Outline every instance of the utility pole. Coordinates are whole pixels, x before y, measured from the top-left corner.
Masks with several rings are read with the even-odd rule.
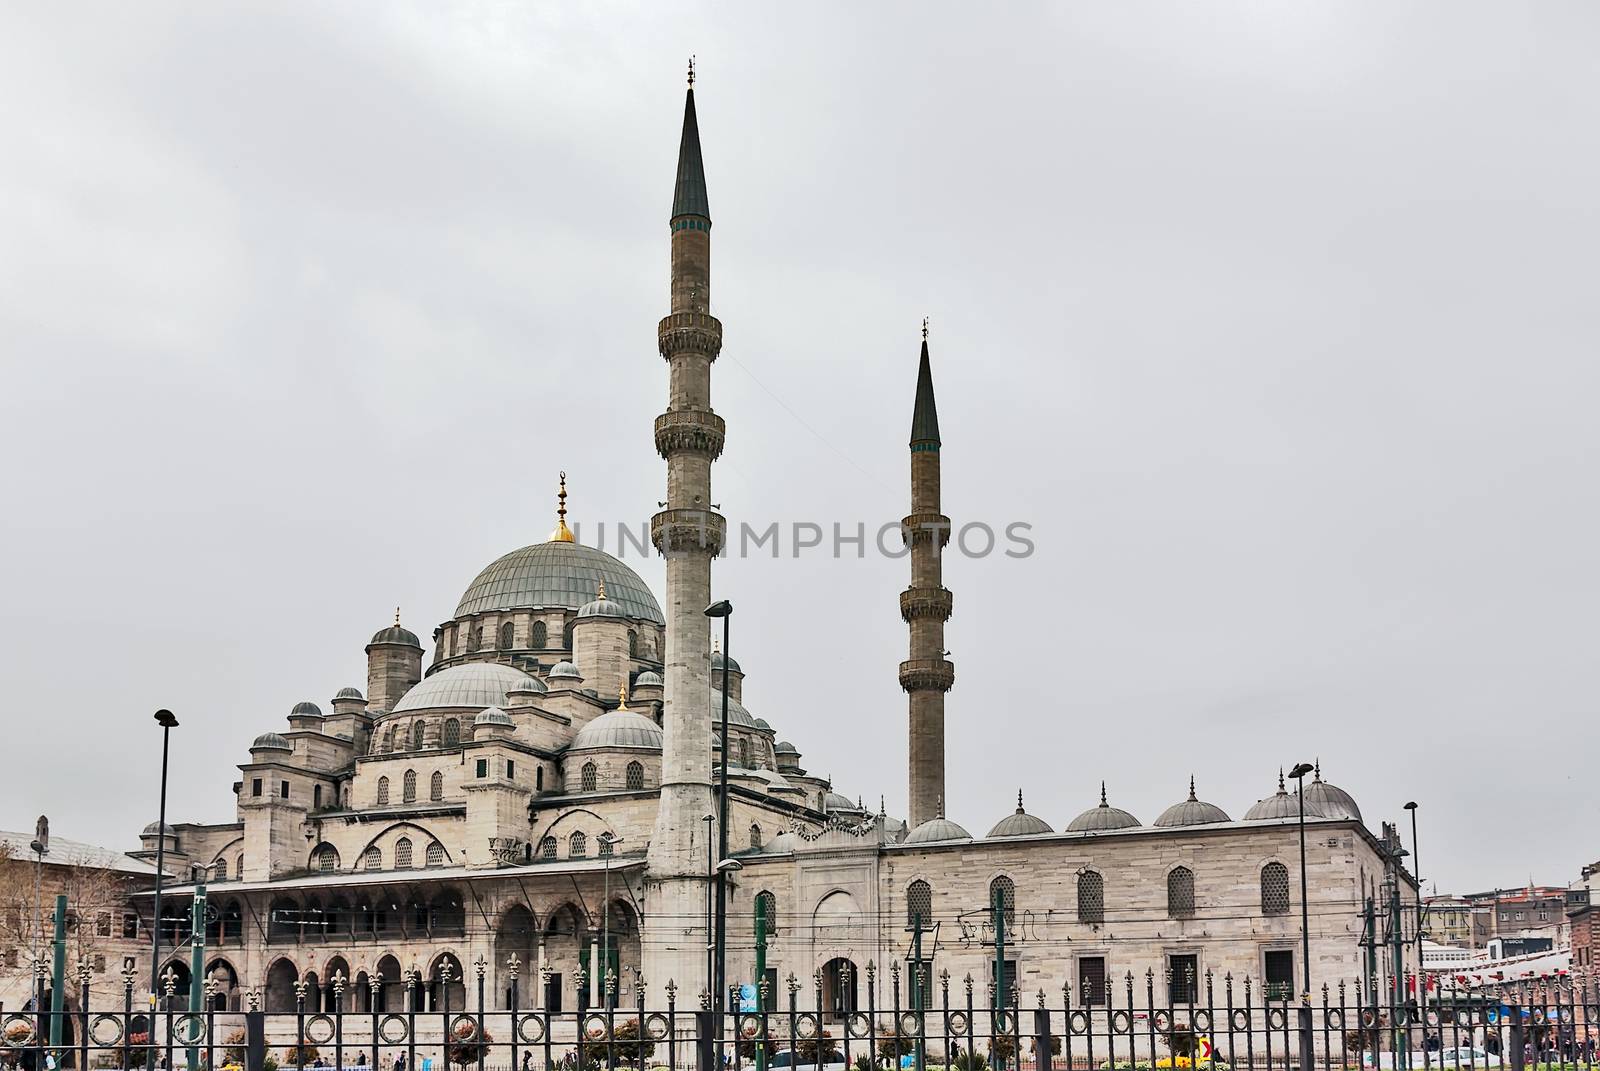
[[[51,1016],[49,1030],[50,1046],[58,1049],[61,1044],[66,986],[65,970],[66,962],[66,915],[68,899],[66,895],[60,894],[56,899],[54,922],[53,965],[53,985],[50,1003]]]

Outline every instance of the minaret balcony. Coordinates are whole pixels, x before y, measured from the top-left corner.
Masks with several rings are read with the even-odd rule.
[[[949,542],[951,534],[951,522],[949,517],[941,514],[928,512],[908,515],[902,521],[902,535],[906,543],[912,546],[931,543],[937,534],[939,548],[943,549]]]
[[[909,588],[900,594],[900,610],[903,620],[908,623],[917,618],[931,618],[942,622],[948,621],[952,614],[953,597],[951,591],[939,586],[938,588]]]
[[[954,683],[954,664],[944,658],[934,659],[914,659],[901,662],[899,668],[899,680],[903,689],[908,692],[927,690],[949,691]]]
[[[725,437],[725,421],[714,413],[704,410],[677,410],[663,413],[655,419],[654,428],[655,443],[659,454],[666,460],[674,453],[683,452],[705,453],[714,461],[722,453]]]
[[[656,513],[651,520],[651,542],[663,556],[691,553],[719,554],[724,545],[726,522],[723,516],[711,510],[691,509],[669,509]]]
[[[677,312],[664,317],[658,325],[658,344],[661,355],[668,359],[682,353],[700,353],[713,361],[719,354],[722,342],[722,325],[716,317],[704,313],[690,312]]]

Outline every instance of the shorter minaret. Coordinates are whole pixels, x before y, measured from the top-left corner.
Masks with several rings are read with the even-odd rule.
[[[912,583],[900,596],[901,615],[910,628],[909,659],[899,665],[899,681],[909,696],[909,824],[912,829],[942,814],[945,780],[945,693],[953,686],[954,666],[945,656],[944,627],[952,612],[952,593],[942,585],[942,550],[950,538],[950,519],[941,513],[940,474],[940,439],[928,347],[928,327],[925,319],[910,440],[911,512],[903,521],[903,535],[910,547]]]

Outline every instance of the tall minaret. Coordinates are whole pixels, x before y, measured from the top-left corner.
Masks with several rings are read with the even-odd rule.
[[[714,812],[711,773],[712,746],[709,623],[703,612],[711,602],[711,561],[723,544],[725,519],[711,508],[710,469],[723,447],[724,421],[710,410],[710,369],[721,348],[721,323],[709,313],[709,209],[693,92],[694,70],[691,61],[671,218],[671,312],[658,324],[659,351],[670,367],[669,406],[655,421],[655,443],[668,465],[666,508],[652,517],[652,541],[666,560],[666,614],[663,777],[658,814],[648,851],[646,914],[657,920],[645,944],[644,977],[656,995],[669,979],[691,995],[705,985],[705,927],[707,837],[716,833],[703,817]]]
[[[925,321],[910,440],[912,511],[903,521],[903,531],[911,547],[912,583],[900,596],[901,613],[910,631],[909,659],[900,665],[899,681],[909,695],[909,826],[913,828],[940,815],[945,791],[944,696],[954,682],[953,664],[945,658],[944,627],[952,612],[952,593],[942,585],[941,551],[950,539],[950,520],[940,512],[940,440]]]

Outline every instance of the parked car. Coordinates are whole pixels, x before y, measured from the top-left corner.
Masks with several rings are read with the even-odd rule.
[[[795,1071],[804,1071],[821,1067],[823,1071],[843,1071],[847,1066],[841,1053],[825,1054],[819,1064],[816,1057],[796,1059],[796,1055],[793,1050],[785,1050],[771,1055],[767,1061],[767,1067],[776,1071],[791,1069]]]

